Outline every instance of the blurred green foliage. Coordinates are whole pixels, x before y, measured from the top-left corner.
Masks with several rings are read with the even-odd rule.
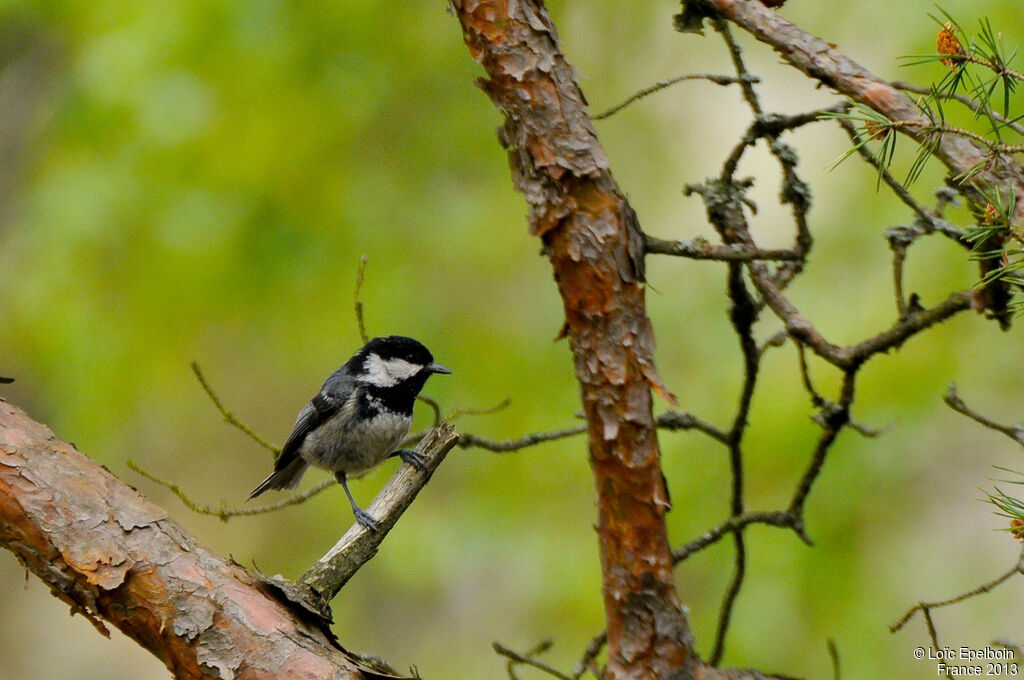
[[[446,408],[488,406],[510,396],[508,409],[458,422],[467,431],[497,439],[572,424],[579,405],[567,346],[552,342],[561,324],[561,304],[494,136],[500,117],[472,81],[480,75],[443,3],[307,3],[282,1],[145,3],[0,1],[0,373],[18,379],[1,393],[163,505],[216,551],[294,577],[330,547],[351,520],[339,489],[278,514],[222,523],[187,513],[170,493],[128,471],[127,458],[177,482],[200,502],[238,504],[270,468],[269,455],[223,422],[188,370],[196,359],[228,408],[278,444],[319,382],[359,345],[351,294],[359,256],[370,257],[363,297],[370,334],[401,333],[421,338],[456,375],[427,389]],[[958,593],[1007,568],[1017,553],[988,506],[975,500],[995,464],[1019,467],[1015,448],[943,407],[944,386],[955,379],[971,404],[1007,421],[1016,418],[1018,343],[975,315],[962,315],[864,370],[854,417],[888,431],[879,440],[841,438],[807,507],[812,549],[789,534],[757,527],[749,533],[750,575],[737,606],[725,662],[823,678],[831,674],[825,639],[836,639],[848,677],[912,676],[935,672],[911,656],[927,640],[920,624],[893,637],[886,626],[915,601]],[[502,677],[504,663],[489,648],[493,640],[524,650],[548,635],[556,640],[546,658],[567,669],[603,624],[591,483],[582,439],[572,439],[511,455],[456,450],[371,562],[335,600],[338,636],[348,648],[382,655],[400,668],[415,664],[426,678]],[[876,192],[873,171],[852,162],[828,171],[849,140],[824,123],[792,137],[815,195],[813,266],[790,290],[794,301],[834,343],[853,342],[890,325],[894,316],[885,228],[912,219],[890,196]],[[736,90],[689,82],[634,105],[598,126],[614,170],[648,231],[661,237],[711,236],[698,200],[682,198],[679,188],[713,175],[750,120]],[[656,81],[685,72],[729,72],[728,56],[717,38],[681,36],[672,30],[673,1],[630,7],[604,0],[553,4],[561,39],[597,111]],[[731,420],[742,367],[725,312],[724,267],[662,258],[648,264],[660,371],[685,408],[722,427]],[[24,594],[10,587],[0,594],[0,677],[166,678],[159,663],[127,642],[106,642],[32,581]],[[768,355],[747,441],[751,508],[784,504],[817,436],[791,345]],[[791,3],[781,12],[885,77],[926,81],[941,73],[897,68],[897,56],[933,50],[932,3]],[[675,507],[668,519],[673,542],[682,544],[728,513],[725,451],[696,434],[666,434],[661,441]],[[727,540],[679,568],[679,585],[704,652],[710,643],[732,555]],[[928,241],[911,249],[907,284],[929,304],[973,283],[977,271],[949,244]],[[1021,633],[1015,608],[997,595],[937,615],[945,642],[971,645]],[[834,100],[742,35],[768,108],[797,113]],[[756,176],[757,233],[766,245],[789,244],[787,210],[777,205],[778,173],[765,154],[752,153],[740,172]],[[1019,28],[1015,3],[957,1],[943,4],[965,24],[984,13],[1009,32]],[[357,498],[367,503],[393,469],[388,465],[352,485]],[[825,365],[811,363],[819,389],[832,395],[838,379]],[[913,189],[924,198],[943,176],[931,167]],[[0,557],[1,573],[19,579],[15,560]],[[758,330],[765,338],[779,327],[768,319]]]

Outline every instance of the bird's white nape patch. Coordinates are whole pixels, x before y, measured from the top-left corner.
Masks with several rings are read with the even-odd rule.
[[[392,387],[411,377],[423,369],[423,366],[409,362],[401,358],[383,359],[377,354],[371,353],[364,362],[364,375],[358,378],[362,381],[378,387]]]

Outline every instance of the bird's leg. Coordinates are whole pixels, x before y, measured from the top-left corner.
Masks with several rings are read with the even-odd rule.
[[[423,455],[416,451],[411,449],[400,449],[388,455],[390,457],[399,456],[405,462],[411,465],[422,472],[426,472],[426,464]]]
[[[336,479],[342,486],[350,502],[356,521],[365,528],[375,533],[379,533],[380,529],[378,524],[375,519],[357,505],[347,485],[347,479],[344,471],[339,471],[334,474]]]

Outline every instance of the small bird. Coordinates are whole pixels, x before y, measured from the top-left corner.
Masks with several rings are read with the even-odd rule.
[[[318,393],[301,409],[291,432],[275,462],[273,473],[254,489],[248,498],[252,499],[269,489],[295,488],[311,463],[332,472],[345,491],[357,521],[371,531],[380,531],[377,522],[356,504],[347,485],[347,477],[360,475],[392,456],[400,456],[402,460],[420,469],[425,469],[422,455],[410,449],[396,449],[411,428],[414,400],[431,374],[451,374],[451,370],[435,362],[427,348],[412,338],[394,335],[372,339],[343,365],[328,377]]]

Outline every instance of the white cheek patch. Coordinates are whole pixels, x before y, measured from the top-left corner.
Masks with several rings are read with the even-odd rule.
[[[378,387],[391,387],[411,377],[420,371],[423,367],[398,358],[388,359],[382,359],[378,354],[370,354],[364,364],[365,376],[360,380]]]

